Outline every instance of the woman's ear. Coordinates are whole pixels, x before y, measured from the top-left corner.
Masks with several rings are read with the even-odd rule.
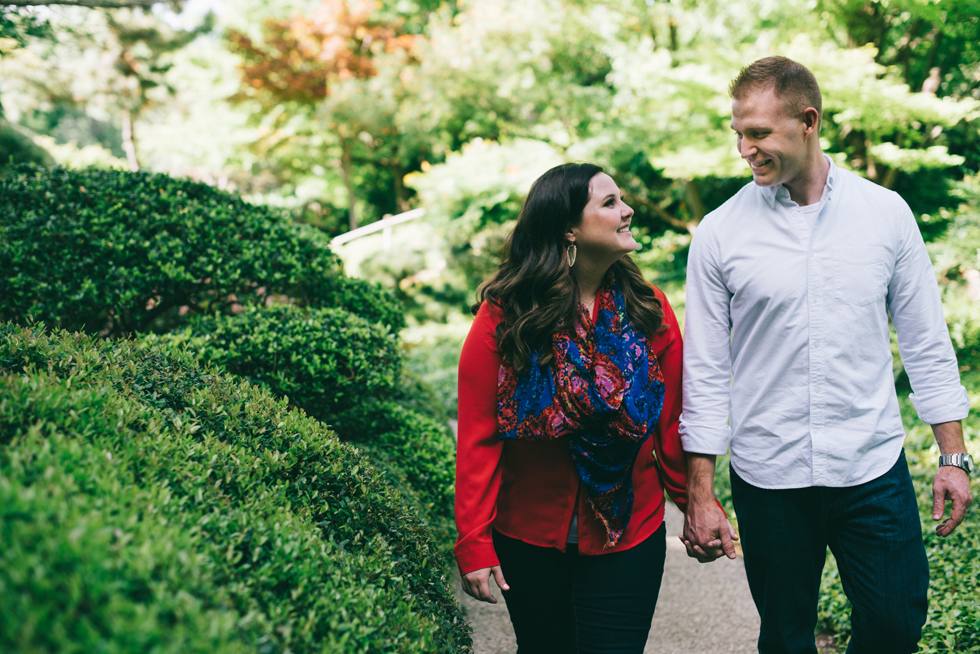
[[[566,232],[565,237],[566,241],[571,244],[574,244],[576,239],[574,228],[569,228]]]

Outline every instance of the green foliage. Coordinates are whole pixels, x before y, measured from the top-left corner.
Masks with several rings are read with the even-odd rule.
[[[81,335],[0,325],[0,589],[0,647],[3,651],[208,652],[462,652],[470,640],[442,567],[431,565],[441,557],[417,516],[358,453],[323,426],[252,385],[198,366],[186,355],[165,353],[127,341],[97,341]]]
[[[457,372],[462,345],[469,330],[471,320],[468,314],[444,324],[428,323],[404,330],[402,336],[405,369],[418,378],[433,395],[429,406],[434,407],[433,412],[445,417],[455,419],[457,415]]]
[[[382,322],[397,331],[404,321],[386,294],[370,283],[345,278],[326,238],[314,230],[290,223],[286,217],[204,184],[157,175],[106,170],[77,171],[20,166],[0,180],[0,268],[7,272],[0,281],[0,319],[21,319],[28,314],[66,328],[117,335],[146,330],[165,331],[184,322],[190,316],[230,310],[234,305],[261,305],[271,296],[283,295],[314,307],[344,307],[371,322]]]
[[[14,164],[31,163],[47,166],[54,165],[54,160],[49,153],[35,143],[26,135],[6,120],[0,117],[0,169]]]
[[[0,10],[0,57],[7,55],[24,46],[29,37],[42,38],[51,38],[51,27],[47,20],[40,18],[32,8],[4,6]]]
[[[387,480],[401,490],[405,499],[420,512],[435,536],[436,546],[448,557],[454,537],[452,518],[455,444],[446,427],[446,414],[424,382],[413,375],[403,375],[395,335],[379,324],[370,323],[343,309],[307,309],[290,305],[272,305],[268,307],[254,307],[234,315],[215,315],[194,319],[187,328],[166,334],[146,336],[147,343],[188,352],[202,362],[210,363],[272,391],[332,427],[343,440],[352,441],[369,453],[369,459],[387,473]]]
[[[201,361],[212,363],[290,400],[313,417],[324,419],[354,404],[390,395],[395,388],[401,364],[394,334],[382,325],[370,323],[342,308],[310,309],[289,305],[274,305],[267,307],[253,307],[233,315],[216,314],[195,318],[186,329],[150,339],[185,346]]]
[[[427,209],[423,224],[410,223],[396,227],[397,249],[379,251],[377,238],[346,244],[339,253],[357,273],[397,289],[410,316],[422,322],[433,320],[444,322],[456,315],[467,314],[474,299],[473,290],[499,263],[506,233],[519,212],[523,196],[534,179],[549,168],[562,162],[562,155],[551,146],[535,141],[522,140],[504,145],[482,141],[472,143],[443,163],[431,167],[427,173],[409,175],[405,180],[421,197]]]
[[[409,497],[414,498],[421,514],[427,517],[437,543],[452,543],[455,536],[453,517],[455,456],[455,442],[448,432],[445,421],[431,418],[391,401],[363,403],[330,419],[331,426],[341,438],[369,452],[372,461],[389,472],[389,479]],[[448,558],[451,549],[447,547],[443,552]]]

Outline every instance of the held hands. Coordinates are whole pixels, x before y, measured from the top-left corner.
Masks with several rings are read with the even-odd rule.
[[[738,536],[733,527],[728,521],[724,513],[712,497],[710,502],[699,502],[689,501],[685,512],[684,533],[679,538],[684,544],[689,556],[703,563],[712,561],[724,555],[731,559],[737,557],[733,541],[738,540]]]
[[[939,468],[934,478],[933,491],[933,521],[941,521],[945,511],[946,500],[952,501],[951,515],[940,523],[936,528],[936,533],[941,537],[946,537],[952,533],[963,520],[967,509],[972,502],[972,495],[970,487],[970,479],[968,473],[959,467],[946,465]]]
[[[491,592],[490,587],[489,580],[492,575],[498,587],[503,590],[511,590],[503,576],[500,566],[493,566],[493,567],[476,570],[463,575],[461,580],[464,592],[478,600],[494,604],[498,601]]]

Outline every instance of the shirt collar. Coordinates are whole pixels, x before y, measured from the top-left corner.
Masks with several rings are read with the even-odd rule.
[[[759,187],[763,196],[771,208],[775,209],[777,202],[789,196],[789,191],[782,184],[769,187]],[[822,201],[829,199],[834,186],[838,169],[832,159],[825,152],[823,155],[825,159],[829,164],[829,168],[822,197]]]

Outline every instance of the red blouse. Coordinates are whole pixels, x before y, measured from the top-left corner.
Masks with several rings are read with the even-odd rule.
[[[666,386],[663,409],[655,432],[640,448],[632,475],[634,501],[631,518],[616,548],[604,549],[607,533],[587,502],[563,438],[550,441],[498,440],[496,408],[498,372],[502,361],[496,349],[495,330],[501,316],[483,303],[464,343],[459,364],[459,399],[455,515],[458,537],[454,551],[461,574],[499,564],[492,542],[491,527],[504,535],[538,546],[565,549],[573,515],[578,514],[578,549],[581,554],[594,555],[629,549],[649,537],[663,522],[665,490],[682,510],[686,505],[686,462],[677,430],[681,407],[682,339],[676,316],[660,289],[654,289],[664,308],[664,329],[649,342],[659,361]]]

